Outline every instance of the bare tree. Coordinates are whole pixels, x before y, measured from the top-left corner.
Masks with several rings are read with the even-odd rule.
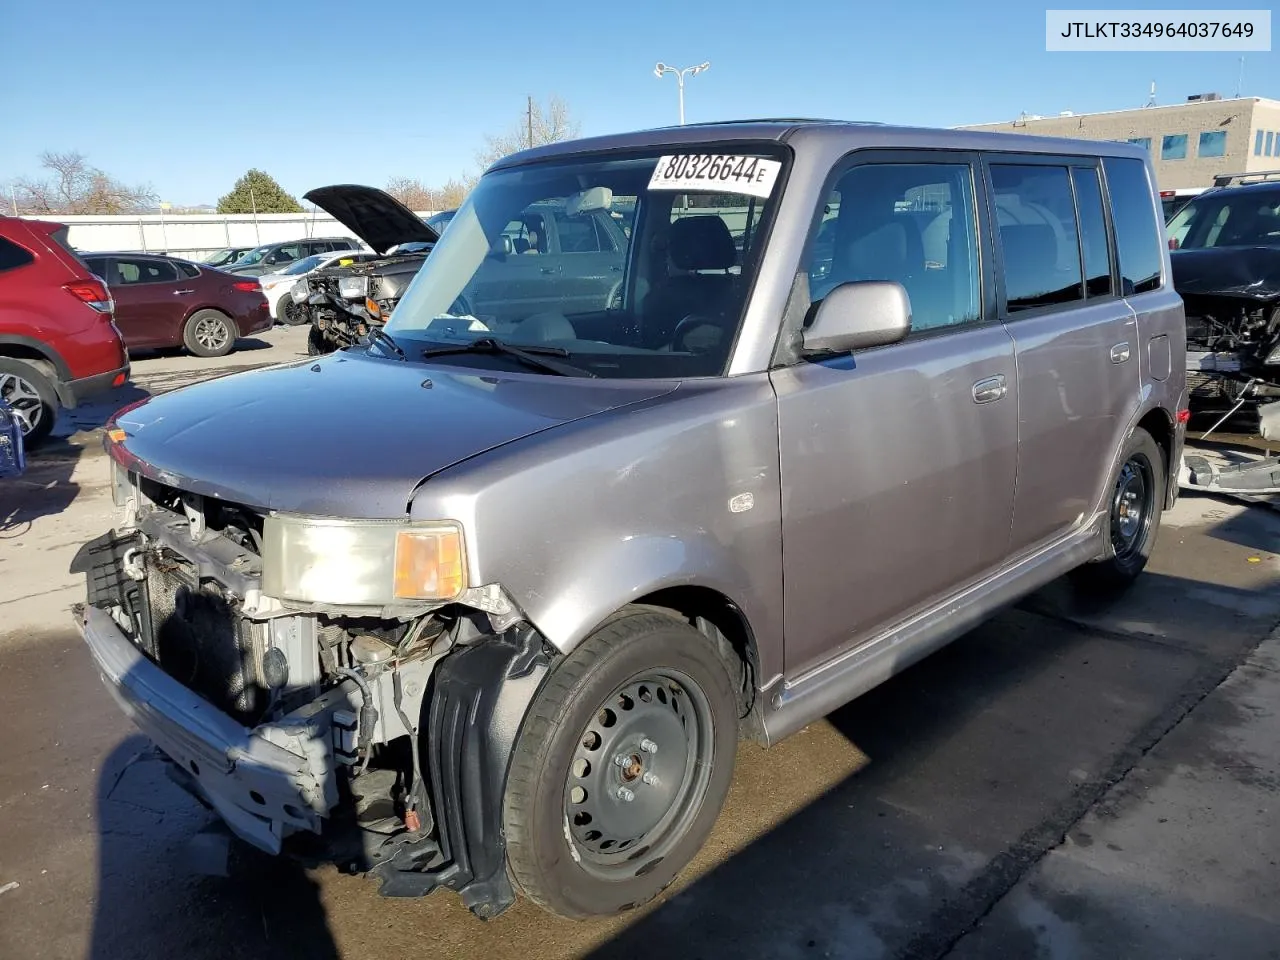
[[[50,174],[42,179],[20,178],[13,183],[20,212],[46,214],[116,214],[141,212],[155,204],[157,195],[150,186],[129,186],[90,165],[86,157],[77,151],[64,152],[46,151],[40,156],[41,166]]]
[[[385,191],[413,211],[438,211],[458,208],[475,184],[475,177],[465,176],[460,180],[452,178],[440,187],[427,187],[417,178],[401,177],[392,177],[387,184]]]
[[[520,150],[575,138],[579,135],[581,123],[573,117],[567,102],[554,94],[545,106],[530,97],[523,116],[506,133],[499,135],[486,135],[486,148],[478,153],[477,159],[483,168],[503,157]]]

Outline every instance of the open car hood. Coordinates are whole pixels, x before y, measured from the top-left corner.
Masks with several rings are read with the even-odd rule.
[[[436,243],[440,235],[405,206],[381,189],[363,185],[341,184],[313,189],[304,195],[305,199],[315,204],[349,229],[378,254],[384,253],[395,245],[413,241]]]

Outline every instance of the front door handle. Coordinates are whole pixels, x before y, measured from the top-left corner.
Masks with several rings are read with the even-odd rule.
[[[1004,396],[1007,391],[1005,378],[1002,374],[975,382],[971,392],[975,403],[988,403],[998,400]]]
[[[1123,342],[1112,346],[1110,353],[1110,358],[1112,363],[1122,363],[1127,361],[1130,356],[1130,346],[1128,342]]]
[[[195,291],[191,289],[185,289],[181,290],[177,290],[173,291],[174,295],[188,295],[194,293]]]

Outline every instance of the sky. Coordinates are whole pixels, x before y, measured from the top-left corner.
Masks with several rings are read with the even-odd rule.
[[[1086,112],[1142,106],[1154,80],[1158,104],[1170,104],[1202,91],[1234,96],[1239,81],[1240,57],[1232,53],[1046,53],[1044,6],[1017,0],[877,3],[837,2],[587,2],[340,2],[217,4],[143,0],[1,0],[0,5],[0,186],[22,175],[36,176],[42,150],[81,151],[97,167],[129,183],[145,183],[175,206],[215,202],[251,166],[265,170],[297,196],[321,184],[355,182],[384,186],[391,176],[410,176],[432,185],[476,168],[485,134],[503,132],[521,121],[527,96],[567,100],[584,136],[673,124],[678,120],[677,83],[653,74],[655,61],[682,67],[710,60],[710,70],[685,80],[687,122],[774,116],[806,116],[940,126],[997,121],[1028,113]],[[1280,63],[1275,52],[1246,54],[1243,95],[1280,98]],[[1201,2],[1194,9],[1265,7]]]

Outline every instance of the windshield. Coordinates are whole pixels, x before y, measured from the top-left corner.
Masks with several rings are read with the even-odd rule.
[[[304,273],[316,268],[324,261],[332,256],[332,254],[324,254],[322,255],[312,255],[295,262],[279,272],[286,275],[296,275]]]
[[[404,345],[410,354],[427,346],[464,345],[488,337],[516,346],[550,348],[572,358],[572,365],[601,377],[630,378],[712,376],[724,373],[777,199],[783,154],[778,147],[738,154],[650,154],[622,159],[567,158],[487,174],[460,208],[391,316],[385,331],[397,338],[423,342]],[[462,352],[438,361],[502,369],[511,365],[508,357]]]
[[[1265,245],[1270,246],[1280,245],[1280,191],[1261,192],[1254,190],[1234,191],[1227,189],[1221,192],[1202,196],[1192,200],[1179,210],[1168,223],[1167,231],[1171,249],[1200,249]]]
[[[255,264],[261,261],[271,248],[270,246],[261,246],[250,251],[236,261],[236,265],[250,265]]]

